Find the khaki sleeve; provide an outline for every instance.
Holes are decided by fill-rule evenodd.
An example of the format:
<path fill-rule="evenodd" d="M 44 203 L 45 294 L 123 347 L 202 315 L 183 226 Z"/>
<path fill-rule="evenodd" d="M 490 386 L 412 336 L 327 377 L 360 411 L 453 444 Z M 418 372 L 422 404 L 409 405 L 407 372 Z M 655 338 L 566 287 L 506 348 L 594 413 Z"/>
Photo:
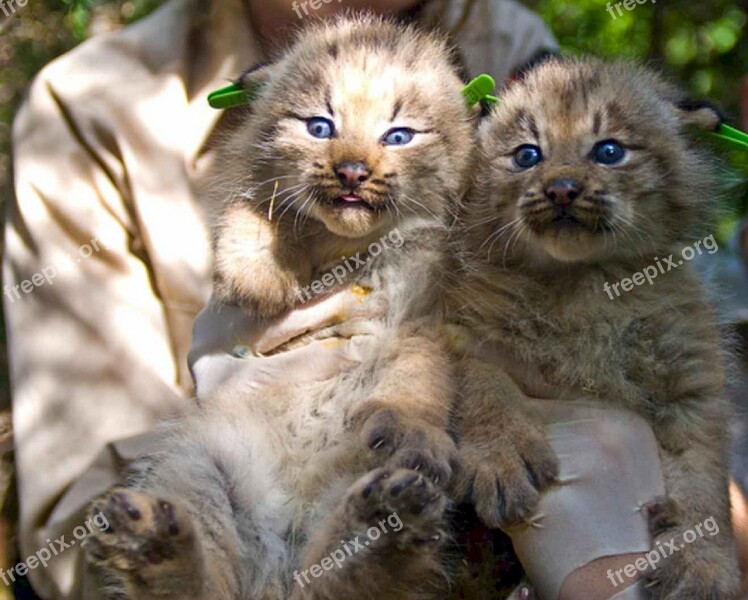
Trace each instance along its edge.
<path fill-rule="evenodd" d="M 135 212 L 126 195 L 128 176 L 118 154 L 112 126 L 85 118 L 85 98 L 67 102 L 52 82 L 48 67 L 37 79 L 14 124 L 14 168 L 16 199 L 8 208 L 5 233 L 4 294 L 13 390 L 13 417 L 20 500 L 20 542 L 22 561 L 46 548 L 59 548 L 55 541 L 66 535 L 55 557 L 28 571 L 36 592 L 47 600 L 83 597 L 77 566 L 83 564 L 73 528 L 86 523 L 83 510 L 88 500 L 111 482 L 134 442 L 123 442 L 127 452 L 121 453 L 113 442 L 149 431 L 157 417 L 176 411 L 184 403 L 176 386 L 177 370 L 161 300 L 154 291 L 149 264 L 140 242 Z M 11 580 L 17 573 L 5 571 L 2 578 Z"/>
<path fill-rule="evenodd" d="M 488 73 L 494 76 L 499 84 L 512 75 L 515 70 L 524 66 L 542 51 L 558 52 L 558 44 L 550 30 L 540 16 L 514 0 L 463 0 L 453 2 L 457 12 L 447 21 L 451 29 L 456 30 L 455 37 L 471 74 Z M 463 15 L 466 6 L 471 7 L 468 16 Z"/>
<path fill-rule="evenodd" d="M 508 53 L 506 59 L 507 66 L 511 71 L 522 67 L 538 56 L 542 51 L 559 52 L 558 43 L 549 28 L 539 15 L 516 2 L 506 1 L 507 7 L 504 12 L 504 26 L 511 22 L 511 30 L 513 34 L 510 42 L 507 46 Z"/>

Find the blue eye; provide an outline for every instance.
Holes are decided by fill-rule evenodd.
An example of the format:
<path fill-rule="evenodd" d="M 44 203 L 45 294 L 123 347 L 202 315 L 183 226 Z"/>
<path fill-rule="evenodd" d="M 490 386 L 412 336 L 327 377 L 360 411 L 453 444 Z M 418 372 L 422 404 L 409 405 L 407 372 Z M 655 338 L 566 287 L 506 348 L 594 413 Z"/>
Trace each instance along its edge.
<path fill-rule="evenodd" d="M 332 121 L 326 118 L 320 117 L 315 117 L 307 120 L 307 131 L 314 137 L 320 139 L 329 139 L 333 137 L 335 132 L 335 127 Z"/>
<path fill-rule="evenodd" d="M 605 165 L 614 165 L 619 163 L 626 157 L 626 150 L 620 143 L 614 140 L 608 140 L 596 144 L 592 152 L 592 156 L 596 162 Z"/>
<path fill-rule="evenodd" d="M 383 139 L 383 143 L 386 145 L 401 146 L 409 144 L 415 138 L 415 131 L 407 128 L 396 128 L 398 129 L 393 129 L 386 133 Z"/>
<path fill-rule="evenodd" d="M 533 167 L 542 161 L 543 157 L 541 149 L 539 147 L 532 145 L 523 145 L 516 149 L 514 156 L 514 161 L 515 165 L 523 169 L 528 169 Z"/>

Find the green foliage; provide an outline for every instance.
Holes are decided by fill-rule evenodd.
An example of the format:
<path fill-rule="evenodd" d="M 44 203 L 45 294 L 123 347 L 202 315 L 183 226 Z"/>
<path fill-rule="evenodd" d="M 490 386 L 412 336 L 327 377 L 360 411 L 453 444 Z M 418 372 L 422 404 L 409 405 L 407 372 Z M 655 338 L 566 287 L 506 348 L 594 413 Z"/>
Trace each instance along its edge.
<path fill-rule="evenodd" d="M 160 4 L 163 0 L 134 0 L 127 2 L 116 2 L 112 0 L 62 0 L 68 8 L 66 19 L 67 27 L 78 41 L 82 41 L 88 37 L 93 16 L 96 10 L 106 5 L 119 5 L 120 24 L 124 25 L 138 20 L 150 12 Z"/>
<path fill-rule="evenodd" d="M 577 0 L 572 3 L 565 0 L 530 0 L 525 3 L 537 11 L 551 27 L 564 50 L 571 53 L 590 53 L 606 57 L 629 57 L 653 63 L 662 68 L 698 97 L 709 97 L 737 115 L 740 81 L 748 72 L 748 39 L 745 34 L 748 21 L 748 4 L 724 0 L 711 0 L 707 2 L 694 2 L 690 0 L 645 0 L 644 4 L 637 4 L 630 0 L 628 6 L 635 5 L 630 12 L 621 4 L 621 17 L 615 7 L 619 0 L 609 3 L 615 18 L 609 13 L 607 0 Z"/>
<path fill-rule="evenodd" d="M 68 7 L 67 23 L 69 28 L 76 39 L 80 41 L 86 38 L 91 19 L 91 14 L 94 4 L 94 0 L 63 0 Z"/>

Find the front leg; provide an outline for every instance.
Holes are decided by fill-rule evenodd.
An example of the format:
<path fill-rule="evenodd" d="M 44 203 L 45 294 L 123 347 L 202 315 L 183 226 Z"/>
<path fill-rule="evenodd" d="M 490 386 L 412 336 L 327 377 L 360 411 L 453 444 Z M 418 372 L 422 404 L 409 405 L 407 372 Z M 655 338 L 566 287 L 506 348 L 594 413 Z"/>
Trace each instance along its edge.
<path fill-rule="evenodd" d="M 720 349 L 719 333 L 705 310 L 700 313 L 688 307 L 692 317 L 685 319 L 680 311 L 658 315 L 651 321 L 640 324 L 638 329 L 650 332 L 642 344 L 631 351 L 627 373 L 650 398 L 646 413 L 659 445 L 667 499 L 649 510 L 656 550 L 662 548 L 661 561 L 648 574 L 654 600 L 733 600 L 739 597 L 739 573 L 731 523 L 728 481 L 729 467 L 731 406 L 725 395 L 725 376 Z M 712 523 L 717 534 L 707 530 Z"/>
<path fill-rule="evenodd" d="M 284 224 L 270 222 L 245 203 L 237 203 L 228 206 L 217 223 L 214 244 L 214 293 L 223 304 L 237 305 L 252 314 L 268 318 L 276 316 L 309 299 L 309 292 L 302 289 L 302 282 L 308 282 L 311 277 L 312 267 L 309 256 Z"/>
<path fill-rule="evenodd" d="M 461 369 L 462 380 L 458 410 L 458 431 L 463 472 L 458 485 L 459 493 L 468 497 L 482 521 L 489 527 L 504 528 L 526 520 L 536 509 L 542 492 L 555 482 L 559 471 L 558 459 L 547 438 L 543 423 L 525 412 L 526 397 L 513 380 L 496 366 L 471 357 L 462 360 Z"/>
<path fill-rule="evenodd" d="M 360 478 L 349 490 L 322 530 L 309 542 L 300 570 L 294 572 L 294 582 L 290 600 L 339 600 L 345 598 L 368 600 L 421 600 L 443 598 L 447 584 L 443 574 L 442 554 L 445 541 L 447 499 L 423 474 L 409 470 L 377 469 Z"/>
<path fill-rule="evenodd" d="M 378 464 L 392 469 L 405 468 L 423 472 L 436 484 L 447 485 L 458 467 L 458 453 L 453 439 L 448 433 L 453 405 L 454 385 L 451 368 L 446 351 L 438 338 L 421 335 L 403 335 L 392 344 L 382 366 L 383 374 L 371 397 L 359 405 L 348 418 L 351 429 L 359 434 L 365 448 L 371 453 Z"/>
<path fill-rule="evenodd" d="M 646 507 L 654 539 L 653 553 L 660 553 L 654 569 L 647 573 L 654 600 L 734 600 L 739 597 L 740 581 L 731 521 L 728 481 L 728 446 L 725 433 L 729 430 L 728 421 L 720 413 L 721 401 L 704 399 L 704 408 L 691 411 L 682 405 L 661 412 L 653 427 L 661 447 L 661 457 L 667 497 Z"/>

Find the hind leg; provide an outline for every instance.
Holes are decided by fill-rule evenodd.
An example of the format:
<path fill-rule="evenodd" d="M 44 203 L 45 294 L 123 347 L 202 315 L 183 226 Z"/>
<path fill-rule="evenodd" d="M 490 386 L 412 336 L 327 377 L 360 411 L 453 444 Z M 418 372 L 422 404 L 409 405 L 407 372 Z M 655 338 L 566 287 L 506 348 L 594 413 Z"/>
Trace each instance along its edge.
<path fill-rule="evenodd" d="M 108 524 L 107 528 L 93 532 L 84 545 L 89 560 L 100 569 L 130 598 L 149 599 L 175 598 L 175 590 L 182 589 L 194 592 L 194 598 L 199 598 L 203 577 L 203 557 L 196 531 L 185 505 L 143 492 L 119 487 L 113 489 L 95 501 L 91 513 L 103 516 Z M 182 597 L 192 598 L 187 591 Z"/>
<path fill-rule="evenodd" d="M 406 600 L 437 597 L 446 584 L 442 569 L 442 555 L 445 538 L 447 500 L 428 478 L 412 470 L 376 469 L 353 484 L 323 530 L 308 546 L 301 570 L 295 572 L 291 600 L 334 600 L 351 597 L 373 600 Z"/>
<path fill-rule="evenodd" d="M 268 498 L 277 498 L 276 482 L 253 457 L 241 434 L 227 426 L 219 428 L 220 436 L 205 436 L 198 442 L 189 437 L 172 440 L 168 451 L 134 466 L 128 484 L 113 489 L 93 503 L 90 512 L 104 516 L 111 527 L 93 533 L 87 540 L 85 548 L 88 559 L 111 585 L 105 592 L 111 597 L 135 600 L 235 600 L 247 598 L 261 600 L 282 599 L 281 565 L 285 563 L 287 550 L 284 540 L 268 521 L 278 522 L 276 529 L 285 531 L 284 520 L 262 504 Z"/>

